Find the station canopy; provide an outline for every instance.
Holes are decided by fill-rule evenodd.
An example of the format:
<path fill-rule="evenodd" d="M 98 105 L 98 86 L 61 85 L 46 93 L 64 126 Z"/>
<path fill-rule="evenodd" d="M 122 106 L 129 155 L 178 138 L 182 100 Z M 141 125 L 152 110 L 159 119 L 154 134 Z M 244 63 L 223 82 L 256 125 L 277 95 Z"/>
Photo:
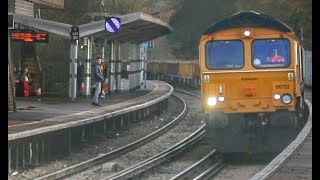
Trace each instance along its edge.
<path fill-rule="evenodd" d="M 170 33 L 172 30 L 168 24 L 153 16 L 152 15 L 140 12 L 134 12 L 126 15 L 118 16 L 121 21 L 121 29 L 115 33 L 111 33 L 105 30 L 105 20 L 95 21 L 90 23 L 79 25 L 79 38 L 88 36 L 92 36 L 95 38 L 100 38 L 108 40 L 113 40 L 117 41 L 121 43 L 129 42 L 134 43 L 140 43 L 145 42 Z M 30 17 L 14 14 L 14 21 L 21 24 L 41 30 L 60 35 L 65 37 L 70 38 L 70 29 L 73 25 L 48 20 Z"/>

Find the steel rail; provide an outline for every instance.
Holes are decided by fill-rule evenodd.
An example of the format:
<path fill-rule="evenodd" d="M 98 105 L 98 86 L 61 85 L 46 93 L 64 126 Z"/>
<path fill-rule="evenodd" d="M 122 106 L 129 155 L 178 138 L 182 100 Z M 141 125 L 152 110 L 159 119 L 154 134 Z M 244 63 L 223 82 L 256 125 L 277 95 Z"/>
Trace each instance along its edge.
<path fill-rule="evenodd" d="M 217 152 L 215 149 L 213 150 L 204 157 L 195 163 L 193 164 L 189 167 L 172 178 L 169 180 L 175 180 L 180 179 L 187 178 L 187 176 L 194 172 L 196 168 L 197 168 L 202 165 L 207 161 L 210 160 L 210 159 L 212 156 L 217 154 Z M 222 162 L 218 160 L 216 163 L 218 164 L 215 167 L 219 165 Z"/>
<path fill-rule="evenodd" d="M 124 179 L 127 179 L 132 178 L 149 169 L 173 157 L 182 152 L 186 149 L 193 145 L 204 137 L 205 133 L 205 129 L 203 124 L 197 131 L 196 131 L 180 142 L 166 150 L 152 157 L 147 159 L 144 161 L 140 163 L 123 170 L 117 173 L 107 177 L 102 180 Z"/>
<path fill-rule="evenodd" d="M 196 180 L 205 180 L 209 179 L 215 175 L 225 167 L 225 166 L 226 165 L 221 162 L 217 162 L 214 164 L 209 168 L 201 174 L 195 178 L 193 179 Z"/>
<path fill-rule="evenodd" d="M 87 169 L 91 167 L 105 162 L 109 160 L 113 159 L 134 149 L 138 148 L 154 139 L 159 136 L 163 134 L 170 129 L 176 125 L 182 119 L 181 117 L 186 114 L 187 110 L 187 106 L 185 101 L 182 99 L 176 96 L 178 99 L 182 101 L 184 107 L 182 112 L 169 123 L 158 130 L 150 134 L 143 138 L 124 146 L 117 149 L 101 156 L 93 158 L 75 165 L 65 168 L 49 174 L 37 178 L 34 180 L 55 179 L 62 178 L 68 176 L 69 176 L 77 172 Z"/>

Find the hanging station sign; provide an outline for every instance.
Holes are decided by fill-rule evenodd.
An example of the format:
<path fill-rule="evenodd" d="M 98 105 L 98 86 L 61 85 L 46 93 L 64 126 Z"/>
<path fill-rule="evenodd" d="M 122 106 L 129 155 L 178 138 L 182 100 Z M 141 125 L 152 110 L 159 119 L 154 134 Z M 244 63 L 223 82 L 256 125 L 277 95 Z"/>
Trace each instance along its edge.
<path fill-rule="evenodd" d="M 106 17 L 105 20 L 105 30 L 106 30 L 111 33 L 115 33 L 119 31 L 121 27 L 121 19 L 117 17 Z"/>

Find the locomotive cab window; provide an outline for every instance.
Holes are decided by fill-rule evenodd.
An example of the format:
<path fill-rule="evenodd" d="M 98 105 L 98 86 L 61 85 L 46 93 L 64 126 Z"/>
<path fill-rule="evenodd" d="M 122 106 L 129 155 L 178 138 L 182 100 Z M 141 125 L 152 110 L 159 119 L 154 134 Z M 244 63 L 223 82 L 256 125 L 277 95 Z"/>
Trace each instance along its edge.
<path fill-rule="evenodd" d="M 289 41 L 286 39 L 257 39 L 259 40 L 254 40 L 252 43 L 252 58 L 253 56 L 252 63 L 253 67 L 257 68 L 261 68 L 288 67 L 290 64 L 290 50 Z"/>
<path fill-rule="evenodd" d="M 219 40 L 217 41 L 211 41 L 207 42 L 206 47 L 206 65 L 208 69 L 218 70 L 225 69 L 239 69 L 243 67 L 244 65 L 244 50 L 242 41 L 238 40 L 234 40 L 226 41 Z"/>

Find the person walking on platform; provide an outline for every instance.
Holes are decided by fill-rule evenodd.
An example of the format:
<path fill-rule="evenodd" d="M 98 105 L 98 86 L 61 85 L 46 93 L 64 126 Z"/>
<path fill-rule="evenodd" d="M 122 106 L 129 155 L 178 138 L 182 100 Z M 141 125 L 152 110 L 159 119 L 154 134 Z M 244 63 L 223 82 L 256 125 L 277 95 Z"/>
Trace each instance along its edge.
<path fill-rule="evenodd" d="M 96 61 L 93 67 L 93 73 L 94 83 L 94 89 L 95 87 L 94 95 L 92 101 L 92 105 L 97 106 L 101 106 L 98 101 L 100 92 L 101 92 L 101 88 L 104 80 L 104 77 L 101 70 L 100 65 L 102 61 L 102 58 L 97 56 Z"/>

